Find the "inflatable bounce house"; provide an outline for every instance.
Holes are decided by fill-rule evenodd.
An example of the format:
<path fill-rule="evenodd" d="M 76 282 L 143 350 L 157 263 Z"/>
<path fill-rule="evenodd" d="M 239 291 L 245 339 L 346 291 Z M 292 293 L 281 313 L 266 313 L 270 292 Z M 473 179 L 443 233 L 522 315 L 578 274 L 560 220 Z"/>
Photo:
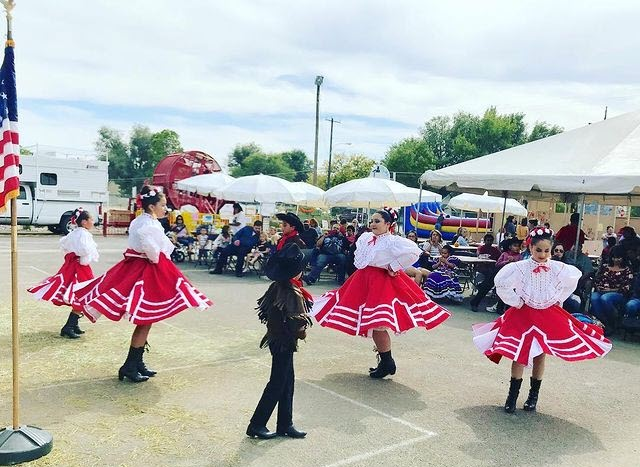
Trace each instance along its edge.
<path fill-rule="evenodd" d="M 420 238 L 428 238 L 435 227 L 438 217 L 443 211 L 440 203 L 434 202 L 422 202 L 418 207 L 418 203 L 404 208 L 404 232 L 415 230 Z M 459 227 L 466 227 L 473 234 L 475 234 L 477 225 L 479 235 L 483 235 L 491 230 L 490 221 L 486 219 L 478 219 L 475 217 L 464 217 L 450 216 L 446 217 L 442 225 L 441 232 L 444 240 L 451 240 L 456 233 Z"/>

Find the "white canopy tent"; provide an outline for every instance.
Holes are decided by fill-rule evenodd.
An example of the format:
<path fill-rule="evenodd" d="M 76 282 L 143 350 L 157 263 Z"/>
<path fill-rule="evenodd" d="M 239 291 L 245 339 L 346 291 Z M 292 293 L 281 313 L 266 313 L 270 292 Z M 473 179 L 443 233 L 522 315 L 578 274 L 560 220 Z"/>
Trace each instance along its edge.
<path fill-rule="evenodd" d="M 450 191 L 467 192 L 482 192 L 486 190 L 493 194 L 525 196 L 531 199 L 542 198 L 561 200 L 576 199 L 570 194 L 582 194 L 589 201 L 611 204 L 629 204 L 630 197 L 640 195 L 640 111 L 635 111 L 536 141 L 434 171 L 427 171 L 419 178 L 422 184 L 438 188 L 445 187 Z"/>
<path fill-rule="evenodd" d="M 504 211 L 505 213 L 519 216 L 527 216 L 527 209 L 515 199 L 490 196 L 485 191 L 484 195 L 465 193 L 456 196 L 450 199 L 448 206 L 457 210 L 490 213 L 500 213 Z"/>
<path fill-rule="evenodd" d="M 184 190 L 204 196 L 212 196 L 215 191 L 235 180 L 235 178 L 222 172 L 213 172 L 215 173 L 204 174 L 195 176 L 180 180 L 176 182 L 176 188 L 180 190 Z"/>
<path fill-rule="evenodd" d="M 379 207 L 387 206 L 394 207 L 408 206 L 417 202 L 420 195 L 420 190 L 408 187 L 396 181 L 379 178 L 369 177 L 351 180 L 331 188 L 325 192 L 324 201 L 327 206 L 344 206 L 360 208 Z M 442 199 L 441 195 L 424 190 L 422 190 L 422 201 L 440 202 Z"/>

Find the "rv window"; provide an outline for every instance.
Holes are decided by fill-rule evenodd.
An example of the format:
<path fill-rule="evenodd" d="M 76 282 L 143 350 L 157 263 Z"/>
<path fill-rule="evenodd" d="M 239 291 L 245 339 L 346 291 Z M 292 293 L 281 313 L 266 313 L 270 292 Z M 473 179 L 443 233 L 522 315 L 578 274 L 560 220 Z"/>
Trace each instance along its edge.
<path fill-rule="evenodd" d="M 19 188 L 19 194 L 17 199 L 19 200 L 23 200 L 27 199 L 25 187 L 21 186 Z"/>
<path fill-rule="evenodd" d="M 23 169 L 22 164 L 20 164 L 18 165 L 19 169 L 19 175 L 23 175 L 22 174 Z"/>
<path fill-rule="evenodd" d="M 42 185 L 46 185 L 53 186 L 57 185 L 57 174 L 51 173 L 41 173 L 40 176 L 40 182 Z"/>

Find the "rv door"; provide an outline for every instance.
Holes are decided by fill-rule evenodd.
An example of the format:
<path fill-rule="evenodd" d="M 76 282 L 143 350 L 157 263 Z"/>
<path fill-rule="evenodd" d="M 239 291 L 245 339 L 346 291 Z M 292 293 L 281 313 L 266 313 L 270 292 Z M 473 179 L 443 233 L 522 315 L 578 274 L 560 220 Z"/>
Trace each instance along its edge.
<path fill-rule="evenodd" d="M 18 224 L 29 224 L 31 223 L 33 207 L 33 200 L 30 188 L 20 184 L 19 191 L 19 195 L 16 200 L 17 210 L 17 220 Z M 3 218 L 0 223 L 6 224 L 10 223 L 10 218 L 11 214 L 9 209 L 8 209 L 0 215 Z"/>

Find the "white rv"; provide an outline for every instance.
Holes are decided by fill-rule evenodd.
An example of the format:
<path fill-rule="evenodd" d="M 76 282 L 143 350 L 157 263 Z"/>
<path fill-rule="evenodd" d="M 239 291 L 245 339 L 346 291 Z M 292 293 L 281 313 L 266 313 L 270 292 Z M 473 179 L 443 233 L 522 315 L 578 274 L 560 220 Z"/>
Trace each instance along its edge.
<path fill-rule="evenodd" d="M 103 204 L 108 203 L 108 162 L 82 156 L 59 155 L 53 151 L 38 155 L 20 155 L 20 192 L 17 201 L 17 222 L 22 225 L 47 226 L 51 232 L 65 234 L 71 230 L 70 219 L 74 210 L 80 206 L 91 213 L 95 223 L 101 222 Z M 10 224 L 10 212 L 0 213 L 0 224 Z"/>

